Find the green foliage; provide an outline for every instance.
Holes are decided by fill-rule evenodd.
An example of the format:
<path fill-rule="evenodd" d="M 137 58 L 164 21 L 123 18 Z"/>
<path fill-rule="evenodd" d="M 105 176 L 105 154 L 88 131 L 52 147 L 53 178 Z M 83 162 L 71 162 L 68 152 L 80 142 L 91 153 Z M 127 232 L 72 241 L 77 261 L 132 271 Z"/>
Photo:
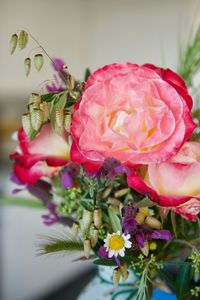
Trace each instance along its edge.
<path fill-rule="evenodd" d="M 84 81 L 87 81 L 88 78 L 91 74 L 91 72 L 89 68 L 88 67 L 85 71 L 84 77 Z"/>
<path fill-rule="evenodd" d="M 46 241 L 41 241 L 43 242 L 39 245 L 38 254 L 41 255 L 46 254 L 61 253 L 65 253 L 77 251 L 82 251 L 83 249 L 83 244 L 81 241 L 77 240 L 69 239 L 65 239 L 65 235 L 64 237 L 46 237 Z"/>
<path fill-rule="evenodd" d="M 188 299 L 189 288 L 190 284 L 191 272 L 191 266 L 190 264 L 187 264 L 180 266 L 178 273 L 176 277 L 175 288 L 176 286 L 175 292 L 176 290 L 176 295 L 178 298 L 179 299 L 184 300 Z"/>
<path fill-rule="evenodd" d="M 120 219 L 115 212 L 112 211 L 112 209 L 108 208 L 108 213 L 110 220 L 113 231 L 115 232 L 119 231 L 122 232 L 121 223 L 120 224 Z"/>
<path fill-rule="evenodd" d="M 20 206 L 34 208 L 39 209 L 43 209 L 45 208 L 43 204 L 38 200 L 34 199 L 30 199 L 18 197 L 1 197 L 0 200 L 0 205 L 5 205 Z"/>
<path fill-rule="evenodd" d="M 111 266 L 116 266 L 116 261 L 112 259 L 107 260 L 109 259 L 97 259 L 92 262 L 96 265 Z"/>

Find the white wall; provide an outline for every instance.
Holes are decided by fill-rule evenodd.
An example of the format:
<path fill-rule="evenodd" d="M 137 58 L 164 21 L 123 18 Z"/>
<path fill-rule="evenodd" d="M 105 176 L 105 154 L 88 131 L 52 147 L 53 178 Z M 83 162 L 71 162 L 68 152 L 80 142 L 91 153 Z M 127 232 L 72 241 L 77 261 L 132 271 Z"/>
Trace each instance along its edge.
<path fill-rule="evenodd" d="M 13 114 L 17 119 L 13 102 L 18 106 L 21 100 L 24 104 L 29 93 L 37 90 L 36 88 L 40 82 L 52 78 L 52 72 L 46 61 L 45 68 L 38 74 L 35 70 L 27 80 L 23 71 L 23 60 L 29 52 L 31 47 L 21 52 L 17 51 L 13 56 L 9 55 L 8 47 L 10 35 L 18 29 L 23 28 L 30 31 L 42 44 L 49 53 L 64 58 L 72 71 L 77 77 L 81 78 L 87 66 L 93 70 L 106 64 L 114 62 L 131 61 L 141 64 L 147 62 L 163 65 L 176 69 L 178 53 L 179 38 L 186 40 L 193 20 L 196 14 L 195 22 L 197 24 L 200 10 L 200 0 L 56 0 L 0 0 L 0 26 L 1 30 L 0 39 L 0 101 L 4 102 L 6 111 L 14 110 Z M 80 265 L 72 265 L 67 258 L 58 259 L 50 258 L 42 259 L 35 256 L 35 244 L 39 233 L 48 231 L 41 223 L 39 211 L 31 211 L 26 209 L 12 208 L 6 208 L 3 212 L 3 244 L 2 248 L 3 258 L 3 300 L 25 300 L 36 297 L 39 293 L 44 293 L 55 285 L 76 273 L 80 270 Z M 9 101 L 13 103 L 9 106 Z M 82 270 L 86 267 L 82 265 Z"/>

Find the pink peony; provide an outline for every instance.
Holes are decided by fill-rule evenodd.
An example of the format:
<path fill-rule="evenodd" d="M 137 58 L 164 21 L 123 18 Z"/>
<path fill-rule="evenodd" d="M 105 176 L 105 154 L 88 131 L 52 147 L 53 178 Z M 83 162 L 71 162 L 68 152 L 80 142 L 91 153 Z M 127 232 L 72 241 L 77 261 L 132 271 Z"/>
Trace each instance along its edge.
<path fill-rule="evenodd" d="M 94 170 L 100 166 L 106 158 L 111 157 L 116 159 L 127 166 L 140 164 L 159 163 L 165 161 L 177 153 L 182 145 L 191 135 L 195 127 L 190 112 L 192 105 L 192 100 L 188 93 L 187 87 L 182 79 L 176 74 L 169 69 L 165 70 L 151 65 L 146 65 L 140 66 L 130 63 L 114 64 L 108 65 L 98 70 L 91 75 L 86 83 L 85 90 L 81 99 L 75 107 L 75 111 L 72 122 L 73 145 L 71 149 L 71 159 L 76 162 L 89 164 L 91 170 L 94 165 Z"/>
<path fill-rule="evenodd" d="M 152 164 L 140 167 L 136 170 L 131 172 L 128 176 L 128 184 L 137 191 L 146 195 L 161 206 L 167 207 L 188 219 L 194 221 L 197 219 L 197 215 L 200 211 L 200 144 L 195 142 L 186 142 L 177 154 L 168 161 L 158 164 Z"/>
<path fill-rule="evenodd" d="M 66 165 L 69 160 L 69 156 L 70 152 L 71 142 L 68 136 L 60 136 L 54 132 L 51 128 L 50 124 L 45 124 L 42 128 L 39 134 L 31 141 L 22 128 L 18 131 L 19 146 L 19 150 L 10 156 L 11 158 L 15 160 L 14 167 L 14 172 L 17 177 L 22 183 L 26 184 L 34 184 L 42 177 L 51 177 L 60 170 L 62 166 Z"/>

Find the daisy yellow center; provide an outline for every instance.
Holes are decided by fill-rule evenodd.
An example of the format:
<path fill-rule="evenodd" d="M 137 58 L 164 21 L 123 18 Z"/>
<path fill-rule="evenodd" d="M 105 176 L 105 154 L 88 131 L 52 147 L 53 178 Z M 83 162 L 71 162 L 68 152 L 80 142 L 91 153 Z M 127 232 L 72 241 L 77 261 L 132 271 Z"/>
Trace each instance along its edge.
<path fill-rule="evenodd" d="M 109 240 L 109 249 L 112 250 L 119 250 L 123 248 L 125 244 L 124 240 L 121 236 L 117 235 L 113 235 L 115 236 L 111 236 Z"/>

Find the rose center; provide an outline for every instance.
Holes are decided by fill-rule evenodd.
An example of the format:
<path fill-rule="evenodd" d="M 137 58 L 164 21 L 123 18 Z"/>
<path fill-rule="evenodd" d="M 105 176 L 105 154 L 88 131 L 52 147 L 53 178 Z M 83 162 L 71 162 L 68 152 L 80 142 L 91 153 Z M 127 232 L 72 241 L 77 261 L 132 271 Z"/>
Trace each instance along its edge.
<path fill-rule="evenodd" d="M 115 235 L 111 237 L 109 241 L 109 248 L 112 250 L 119 250 L 123 248 L 125 243 L 124 244 L 124 240 L 121 236 L 117 235 Z"/>

